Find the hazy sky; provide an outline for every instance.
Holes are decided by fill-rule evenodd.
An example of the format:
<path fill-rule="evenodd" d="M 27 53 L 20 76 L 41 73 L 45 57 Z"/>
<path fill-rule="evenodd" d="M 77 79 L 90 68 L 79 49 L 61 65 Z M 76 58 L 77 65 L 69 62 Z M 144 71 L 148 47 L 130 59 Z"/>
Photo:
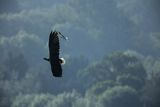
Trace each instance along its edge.
<path fill-rule="evenodd" d="M 61 52 L 65 57 L 72 56 L 77 56 L 82 55 L 92 59 L 100 58 L 107 53 L 117 50 L 128 50 L 126 49 L 134 50 L 139 44 L 142 37 L 146 41 L 150 32 L 159 32 L 159 16 L 157 13 L 157 7 L 152 0 L 113 0 L 94 0 L 96 1 L 88 0 L 1 0 L 0 7 L 0 28 L 1 26 L 0 35 L 0 47 L 3 50 L 1 54 L 11 51 L 15 53 L 23 53 L 27 60 L 34 62 L 41 61 L 41 57 L 48 56 L 48 49 L 47 44 L 50 31 L 56 29 L 69 38 L 68 42 L 62 40 Z M 149 44 L 147 40 L 145 44 Z M 156 2 L 158 0 L 153 0 Z"/>

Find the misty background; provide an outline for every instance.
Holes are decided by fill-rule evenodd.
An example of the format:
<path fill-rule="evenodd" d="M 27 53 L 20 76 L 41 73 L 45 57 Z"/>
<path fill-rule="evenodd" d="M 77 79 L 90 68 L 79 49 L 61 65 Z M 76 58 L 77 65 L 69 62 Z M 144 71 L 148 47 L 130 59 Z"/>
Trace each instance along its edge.
<path fill-rule="evenodd" d="M 160 0 L 1 0 L 0 3 L 0 83 L 0 106 L 3 107 L 159 107 L 160 105 L 160 33 Z M 51 71 L 49 63 L 43 60 L 43 57 L 48 57 L 48 38 L 51 30 L 55 30 L 60 31 L 63 35 L 68 37 L 69 41 L 60 40 L 61 45 L 60 56 L 64 57 L 66 61 L 66 65 L 63 65 L 63 78 L 57 78 L 53 77 Z"/>

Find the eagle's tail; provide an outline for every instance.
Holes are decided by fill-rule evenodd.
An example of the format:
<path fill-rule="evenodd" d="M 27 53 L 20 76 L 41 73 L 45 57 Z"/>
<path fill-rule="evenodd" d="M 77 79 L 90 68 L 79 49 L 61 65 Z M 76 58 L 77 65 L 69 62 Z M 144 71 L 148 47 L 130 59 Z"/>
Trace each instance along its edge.
<path fill-rule="evenodd" d="M 48 58 L 42 58 L 45 60 L 49 62 L 50 62 L 50 59 Z"/>

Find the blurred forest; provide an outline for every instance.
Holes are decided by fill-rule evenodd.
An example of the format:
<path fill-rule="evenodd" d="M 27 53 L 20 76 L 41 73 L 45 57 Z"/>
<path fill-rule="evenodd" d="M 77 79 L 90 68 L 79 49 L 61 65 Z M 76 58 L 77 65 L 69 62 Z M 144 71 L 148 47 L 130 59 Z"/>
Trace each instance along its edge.
<path fill-rule="evenodd" d="M 1 58 L 0 63 L 0 107 L 160 107 L 160 35 L 160 15 L 159 10 L 160 0 L 77 0 L 0 0 L 0 54 Z M 61 40 L 61 55 L 66 59 L 66 63 L 63 67 L 63 78 L 54 78 L 52 75 L 49 63 L 43 60 L 43 57 L 48 57 L 48 49 L 47 45 L 49 32 L 54 29 L 58 30 L 64 35 L 68 37 L 69 41 L 65 41 Z"/>

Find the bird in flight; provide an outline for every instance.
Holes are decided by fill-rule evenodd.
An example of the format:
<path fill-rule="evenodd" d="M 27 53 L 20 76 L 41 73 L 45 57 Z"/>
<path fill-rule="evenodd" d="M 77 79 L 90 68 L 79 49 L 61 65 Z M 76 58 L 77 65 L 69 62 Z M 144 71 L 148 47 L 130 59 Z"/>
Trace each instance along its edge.
<path fill-rule="evenodd" d="M 53 76 L 58 77 L 62 77 L 62 69 L 61 65 L 64 64 L 65 64 L 65 62 L 64 58 L 59 58 L 59 54 L 60 46 L 59 39 L 60 37 L 66 40 L 68 39 L 67 37 L 63 36 L 60 32 L 56 31 L 53 32 L 52 30 L 49 36 L 49 44 L 48 42 L 49 50 L 49 58 L 45 58 L 43 59 L 49 62 L 50 62 L 51 68 L 51 69 Z"/>

